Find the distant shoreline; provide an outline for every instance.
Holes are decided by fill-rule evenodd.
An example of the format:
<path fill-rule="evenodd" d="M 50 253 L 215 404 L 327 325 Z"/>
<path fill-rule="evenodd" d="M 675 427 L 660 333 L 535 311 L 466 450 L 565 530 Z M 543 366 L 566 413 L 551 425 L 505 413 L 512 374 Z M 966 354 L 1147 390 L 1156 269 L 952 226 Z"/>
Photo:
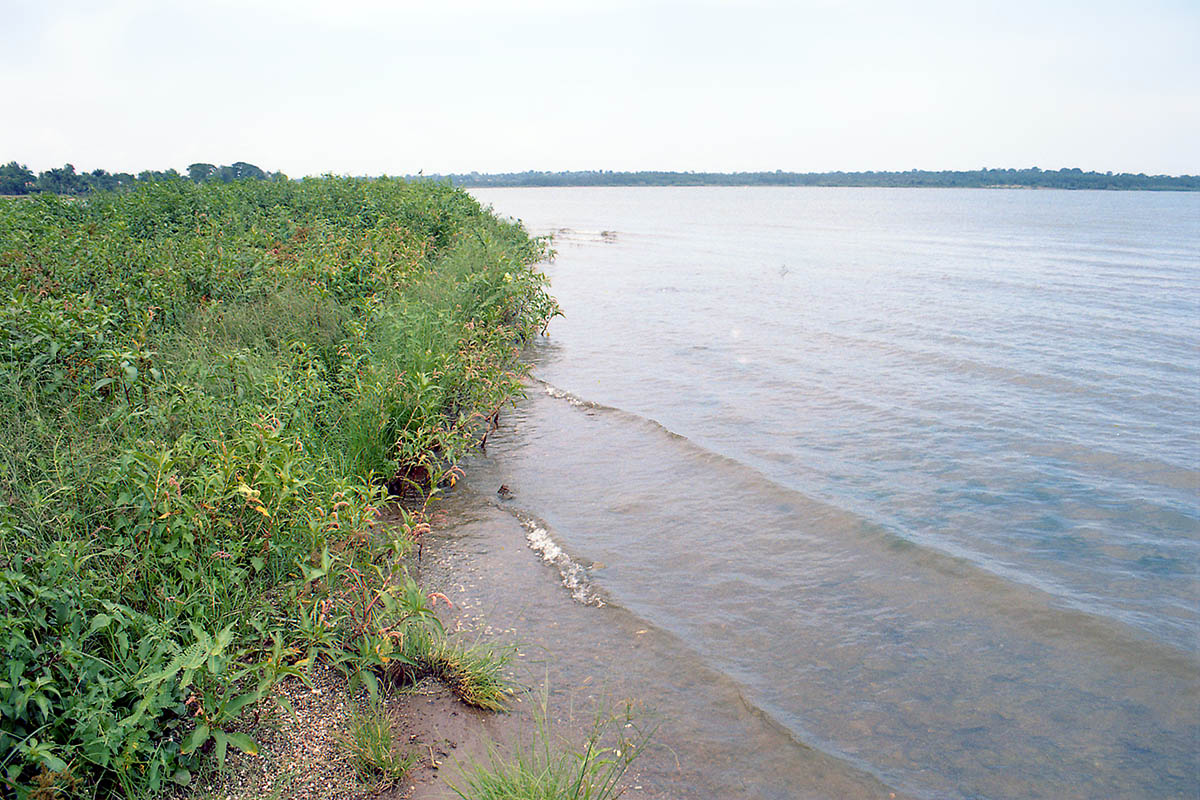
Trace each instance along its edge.
<path fill-rule="evenodd" d="M 1005 169 L 961 171 L 853 172 L 798 173 L 780 171 L 727 173 L 576 171 L 558 172 L 530 171 L 518 173 L 455 173 L 443 175 L 409 175 L 408 179 L 446 181 L 464 188 L 496 187 L 703 186 L 785 186 L 828 187 L 943 188 L 1046 189 L 1132 191 L 1200 191 L 1200 176 L 1186 175 L 1180 176 L 1087 172 L 1077 169 L 1050 171 L 1031 168 L 1018 170 Z"/>
<path fill-rule="evenodd" d="M 1088 171 L 1075 168 L 1048 170 L 1033 167 L 1021 169 L 984 169 L 969 171 L 931 170 L 798 173 L 781 171 L 735 172 L 618 171 L 600 170 L 483 173 L 411 174 L 400 177 L 413 182 L 449 183 L 465 189 L 487 187 L 554 187 L 731 186 L 1039 189 L 1129 191 L 1200 191 L 1200 175 L 1155 175 Z M 192 163 L 183 174 L 176 170 L 108 173 L 103 168 L 78 174 L 71 163 L 36 174 L 26 166 L 14 161 L 0 165 L 0 196 L 23 196 L 31 194 L 87 195 L 93 191 L 126 191 L 140 184 L 181 180 L 204 184 L 251 180 L 266 181 L 313 180 L 315 176 L 290 180 L 283 172 L 269 172 L 245 161 L 223 166 L 204 163 Z M 363 175 L 364 179 L 372 180 L 389 177 Z"/>

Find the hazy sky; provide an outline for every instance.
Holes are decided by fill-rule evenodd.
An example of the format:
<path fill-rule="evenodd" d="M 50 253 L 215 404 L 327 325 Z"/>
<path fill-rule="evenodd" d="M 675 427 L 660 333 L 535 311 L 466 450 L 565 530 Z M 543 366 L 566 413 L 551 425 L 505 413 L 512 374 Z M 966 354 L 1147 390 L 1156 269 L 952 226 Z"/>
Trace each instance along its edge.
<path fill-rule="evenodd" d="M 70 162 L 81 170 L 133 171 L 242 160 L 292 175 L 588 169 L 729 171 L 770 170 L 964 169 L 1038 166 L 1155 173 L 1200 173 L 1200 2 L 1194 0 L 911 2 L 673 2 L 605 0 L 441 0 L 425 3 L 360 0 L 94 0 L 0 0 L 0 97 L 0 162 L 16 159 L 37 171 Z"/>

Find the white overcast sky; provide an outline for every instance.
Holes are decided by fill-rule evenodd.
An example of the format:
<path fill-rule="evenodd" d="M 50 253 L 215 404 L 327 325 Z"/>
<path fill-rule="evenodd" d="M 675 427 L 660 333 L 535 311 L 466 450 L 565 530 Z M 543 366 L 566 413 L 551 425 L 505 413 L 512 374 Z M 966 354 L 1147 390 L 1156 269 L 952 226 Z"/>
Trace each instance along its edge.
<path fill-rule="evenodd" d="M 291 175 L 594 169 L 849 171 L 1041 166 L 1172 174 L 1200 174 L 1200 0 L 1043 0 L 688 2 L 602 0 L 442 0 L 426 3 L 374 0 L 93 0 L 0 0 L 0 163 L 15 159 L 37 171 L 71 162 L 80 170 L 134 171 L 243 160 Z"/>

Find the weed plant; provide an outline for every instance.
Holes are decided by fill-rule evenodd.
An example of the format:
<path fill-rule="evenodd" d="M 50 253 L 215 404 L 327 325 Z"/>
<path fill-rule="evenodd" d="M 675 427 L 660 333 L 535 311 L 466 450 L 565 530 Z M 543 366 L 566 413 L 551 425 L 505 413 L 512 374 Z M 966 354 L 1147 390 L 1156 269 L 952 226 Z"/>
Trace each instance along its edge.
<path fill-rule="evenodd" d="M 389 482 L 409 485 L 418 504 L 404 520 L 408 532 L 420 529 L 422 508 L 452 476 L 456 460 L 477 441 L 481 422 L 520 392 L 519 347 L 558 311 L 532 266 L 546 256 L 545 244 L 489 214 L 465 193 L 436 183 L 327 179 L 200 185 L 180 181 L 146 185 L 124 194 L 0 201 L 0 795 L 70 794 L 85 785 L 90 796 L 142 797 L 188 781 L 202 753 L 222 760 L 229 746 L 253 752 L 256 744 L 230 724 L 279 680 L 325 657 L 372 686 L 411 641 L 441 642 L 441 633 L 420 590 L 395 567 L 411 540 L 383 536 L 373 521 Z"/>

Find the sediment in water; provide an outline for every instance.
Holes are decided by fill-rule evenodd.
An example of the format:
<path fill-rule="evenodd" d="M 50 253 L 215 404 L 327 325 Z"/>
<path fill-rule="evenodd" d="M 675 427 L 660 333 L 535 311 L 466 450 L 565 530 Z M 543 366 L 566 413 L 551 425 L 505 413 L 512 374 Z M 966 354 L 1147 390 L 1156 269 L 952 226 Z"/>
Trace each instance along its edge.
<path fill-rule="evenodd" d="M 619 606 L 582 603 L 564 583 L 561 565 L 531 549 L 521 519 L 480 491 L 461 483 L 446 501 L 444 517 L 427 542 L 419 573 L 425 589 L 445 592 L 457 604 L 444 621 L 460 635 L 496 638 L 518 644 L 515 678 L 528 688 L 548 687 L 549 711 L 562 730 L 580 736 L 598 711 L 633 700 L 659 728 L 650 746 L 634 764 L 626 782 L 633 796 L 684 798 L 750 797 L 767 798 L 896 798 L 896 789 L 836 758 L 805 746 L 743 698 L 734 682 L 704 665 L 677 640 Z M 529 743 L 532 730 L 528 717 L 516 737 Z M 676 712 L 685 707 L 690 710 L 686 718 Z"/>

